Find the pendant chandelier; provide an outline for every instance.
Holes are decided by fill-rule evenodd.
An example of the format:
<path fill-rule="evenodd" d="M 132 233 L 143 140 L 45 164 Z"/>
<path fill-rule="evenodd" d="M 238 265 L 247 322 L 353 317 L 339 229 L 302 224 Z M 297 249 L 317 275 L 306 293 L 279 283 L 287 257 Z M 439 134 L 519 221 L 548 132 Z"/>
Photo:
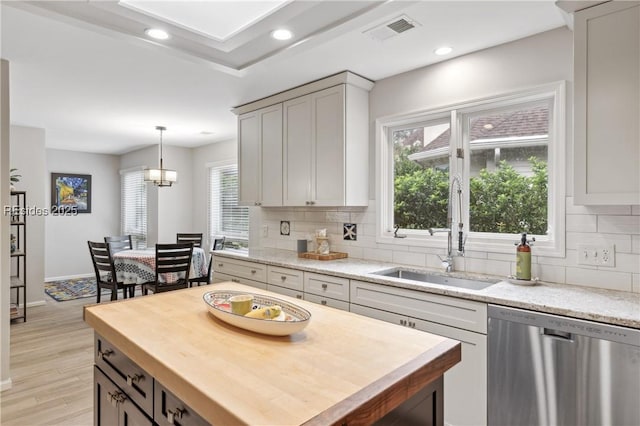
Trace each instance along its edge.
<path fill-rule="evenodd" d="M 166 131 L 166 127 L 162 126 L 156 126 L 156 130 L 160 130 L 160 155 L 159 168 L 155 169 L 144 169 L 144 180 L 147 182 L 153 182 L 155 186 L 164 187 L 169 187 L 177 181 L 177 171 L 163 168 L 163 152 L 162 137 L 163 131 Z"/>

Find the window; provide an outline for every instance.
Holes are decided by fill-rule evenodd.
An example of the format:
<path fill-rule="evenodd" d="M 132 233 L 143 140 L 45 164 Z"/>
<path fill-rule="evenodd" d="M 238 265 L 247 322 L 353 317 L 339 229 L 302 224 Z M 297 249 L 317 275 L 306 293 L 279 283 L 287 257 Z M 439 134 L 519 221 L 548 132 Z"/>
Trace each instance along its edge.
<path fill-rule="evenodd" d="M 209 203 L 208 212 L 209 238 L 212 243 L 215 237 L 225 236 L 225 246 L 248 247 L 249 212 L 247 207 L 238 207 L 238 173 L 236 164 L 218 163 L 209 168 Z"/>
<path fill-rule="evenodd" d="M 559 83 L 509 95 L 457 105 L 447 108 L 378 120 L 378 199 L 378 242 L 441 247 L 443 237 L 429 230 L 453 227 L 453 235 L 461 228 L 475 251 L 513 251 L 513 242 L 522 231 L 534 236 L 547 255 L 563 255 L 564 251 L 564 136 L 564 83 Z M 408 238 L 399 240 L 393 237 L 395 228 Z"/>
<path fill-rule="evenodd" d="M 146 248 L 147 234 L 147 188 L 144 179 L 144 171 L 141 169 L 137 170 L 129 170 L 121 171 L 121 227 L 123 235 L 131 234 L 134 247 L 139 248 Z"/>

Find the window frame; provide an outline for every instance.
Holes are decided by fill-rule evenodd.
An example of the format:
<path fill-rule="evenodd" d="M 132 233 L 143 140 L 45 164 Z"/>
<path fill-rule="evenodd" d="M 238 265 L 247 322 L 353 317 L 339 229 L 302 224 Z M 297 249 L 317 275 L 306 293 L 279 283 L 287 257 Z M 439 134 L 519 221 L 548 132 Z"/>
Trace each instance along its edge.
<path fill-rule="evenodd" d="M 376 164 L 376 242 L 382 244 L 436 248 L 446 247 L 446 233 L 430 236 L 426 231 L 400 230 L 407 238 L 394 238 L 393 219 L 393 141 L 390 135 L 392 130 L 412 125 L 437 120 L 445 116 L 451 117 L 451 130 L 449 180 L 458 175 L 463 176 L 463 221 L 468 238 L 465 247 L 465 251 L 512 253 L 518 234 L 506 234 L 469 232 L 469 193 L 468 188 L 470 160 L 469 138 L 464 136 L 465 127 L 463 120 L 476 114 L 549 99 L 550 103 L 547 165 L 548 177 L 548 209 L 549 235 L 536 236 L 536 251 L 541 255 L 555 257 L 565 257 L 565 247 L 566 139 L 566 81 L 558 81 L 498 95 L 427 109 L 381 117 L 375 120 Z M 464 148 L 464 159 L 455 158 L 456 148 Z"/>
<path fill-rule="evenodd" d="M 138 248 L 142 249 L 147 247 L 148 235 L 148 193 L 147 184 L 144 180 L 144 170 L 147 166 L 141 166 L 119 170 L 120 178 L 120 185 L 121 189 L 120 194 L 121 211 L 120 218 L 120 224 L 121 234 L 126 235 L 131 235 L 133 240 L 134 248 Z M 125 208 L 124 180 L 126 174 L 139 173 L 142 178 L 141 182 L 144 189 L 142 192 L 144 196 L 144 209 L 145 213 L 144 222 L 144 235 L 133 233 L 126 229 Z"/>
<path fill-rule="evenodd" d="M 224 235 L 227 241 L 241 241 L 248 246 L 249 242 L 249 238 L 250 218 L 248 208 L 239 204 L 236 206 L 239 208 L 243 208 L 247 209 L 247 230 L 246 235 L 227 235 L 223 233 L 214 232 L 212 225 L 212 211 L 213 207 L 212 186 L 212 178 L 211 174 L 213 170 L 231 166 L 235 166 L 239 179 L 239 169 L 237 161 L 231 159 L 227 160 L 206 163 L 205 165 L 207 181 L 207 201 L 206 205 L 207 235 L 210 241 L 210 245 L 214 243 L 214 237 Z M 238 198 L 239 196 L 239 187 L 238 189 Z"/>

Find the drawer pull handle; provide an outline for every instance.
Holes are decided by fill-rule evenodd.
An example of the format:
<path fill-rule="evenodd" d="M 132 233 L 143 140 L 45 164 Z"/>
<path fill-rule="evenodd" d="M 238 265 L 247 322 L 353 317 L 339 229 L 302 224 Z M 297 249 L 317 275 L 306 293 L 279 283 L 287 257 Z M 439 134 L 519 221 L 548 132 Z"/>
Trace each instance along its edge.
<path fill-rule="evenodd" d="M 281 276 L 281 280 L 284 281 L 285 281 L 287 277 L 285 276 Z"/>
<path fill-rule="evenodd" d="M 251 270 L 251 273 L 254 274 L 258 271 L 255 270 Z"/>
<path fill-rule="evenodd" d="M 236 278 L 232 278 L 231 281 L 236 283 L 240 283 L 240 280 Z"/>
<path fill-rule="evenodd" d="M 218 263 L 218 267 L 223 267 L 223 263 Z"/>
<path fill-rule="evenodd" d="M 186 409 L 176 408 L 173 411 L 169 409 L 167 409 L 167 420 L 171 425 L 175 424 L 175 419 L 181 419 L 182 417 L 186 412 Z"/>
<path fill-rule="evenodd" d="M 114 354 L 114 351 L 110 349 L 107 349 L 103 351 L 102 350 L 98 350 L 98 357 L 99 359 L 103 359 L 108 357 Z"/>
<path fill-rule="evenodd" d="M 404 325 L 402 326 L 406 325 L 406 321 L 405 320 L 401 320 L 399 321 L 400 325 Z"/>
<path fill-rule="evenodd" d="M 326 282 L 325 284 L 322 284 L 321 286 L 323 290 L 326 290 L 328 286 L 327 286 Z"/>
<path fill-rule="evenodd" d="M 126 381 L 129 386 L 133 386 L 133 384 L 137 384 L 145 379 L 144 375 L 140 374 L 134 374 L 133 376 L 127 375 Z"/>
<path fill-rule="evenodd" d="M 107 391 L 107 398 L 111 404 L 112 406 L 116 407 L 120 404 L 124 402 L 126 398 L 125 394 L 119 391 L 117 391 L 113 393 Z"/>
<path fill-rule="evenodd" d="M 321 305 L 327 305 L 327 301 L 325 300 L 321 300 Z"/>
<path fill-rule="evenodd" d="M 296 297 L 297 299 L 301 299 L 304 297 L 300 294 L 297 294 Z"/>

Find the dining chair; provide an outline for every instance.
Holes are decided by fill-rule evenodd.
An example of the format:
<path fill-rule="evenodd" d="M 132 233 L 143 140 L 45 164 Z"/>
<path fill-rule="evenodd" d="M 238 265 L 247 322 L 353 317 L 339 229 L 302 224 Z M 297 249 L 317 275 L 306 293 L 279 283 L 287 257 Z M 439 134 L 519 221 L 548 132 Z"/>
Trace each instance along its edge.
<path fill-rule="evenodd" d="M 115 269 L 111 253 L 110 244 L 108 243 L 87 241 L 96 277 L 97 289 L 97 303 L 100 303 L 101 297 L 102 289 L 107 289 L 111 290 L 111 300 L 117 300 L 117 293 L 119 289 L 123 289 L 123 296 L 126 300 L 127 296 L 134 297 L 135 284 L 125 284 L 121 282 L 117 282 Z"/>
<path fill-rule="evenodd" d="M 177 233 L 176 243 L 183 243 L 192 242 L 194 245 L 194 247 L 200 247 L 202 246 L 202 242 L 203 234 L 201 233 Z"/>
<path fill-rule="evenodd" d="M 156 256 L 155 277 L 155 281 L 143 284 L 143 294 L 147 295 L 149 291 L 157 293 L 180 289 L 189 287 L 189 273 L 191 264 L 193 248 L 193 243 L 187 243 L 163 244 L 156 244 L 155 249 Z"/>
<path fill-rule="evenodd" d="M 192 287 L 194 283 L 195 284 L 196 284 L 196 282 L 199 287 L 201 283 L 208 284 L 211 282 L 212 265 L 213 261 L 212 259 L 212 255 L 210 255 L 208 267 L 208 271 L 206 276 L 197 277 L 191 278 L 189 280 L 189 287 Z"/>
<path fill-rule="evenodd" d="M 115 253 L 119 251 L 131 249 L 133 248 L 131 235 L 123 235 L 121 236 L 110 236 L 104 237 L 105 243 L 110 243 L 111 254 Z"/>

